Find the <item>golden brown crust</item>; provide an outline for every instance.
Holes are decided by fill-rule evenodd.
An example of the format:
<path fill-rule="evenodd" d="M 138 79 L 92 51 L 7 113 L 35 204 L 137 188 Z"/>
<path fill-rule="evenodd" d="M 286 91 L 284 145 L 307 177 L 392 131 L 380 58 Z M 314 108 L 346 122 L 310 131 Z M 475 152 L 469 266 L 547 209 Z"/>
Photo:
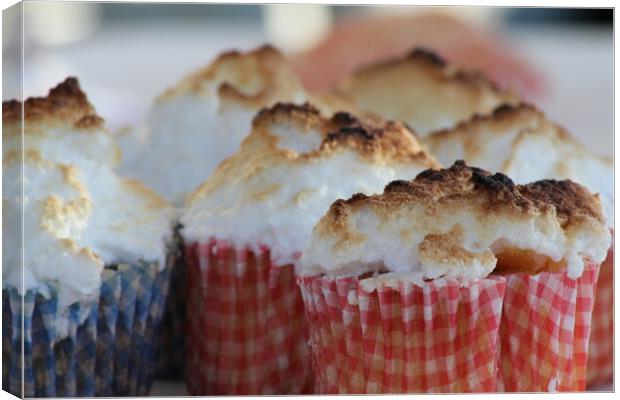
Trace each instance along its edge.
<path fill-rule="evenodd" d="M 460 264 L 470 264 L 475 260 L 484 265 L 488 265 L 494 263 L 495 257 L 491 251 L 479 252 L 472 252 L 462 247 L 464 236 L 464 228 L 460 225 L 456 225 L 454 229 L 444 234 L 430 234 L 426 235 L 418 247 L 420 260 L 425 261 L 457 266 Z"/>
<path fill-rule="evenodd" d="M 363 161 L 381 165 L 417 164 L 424 168 L 440 168 L 439 164 L 431 157 L 419 143 L 414 134 L 401 123 L 386 121 L 369 117 L 357 117 L 345 112 L 339 112 L 329 118 L 322 115 L 318 109 L 310 104 L 296 105 L 288 103 L 278 103 L 273 106 L 259 111 L 253 120 L 252 131 L 243 142 L 238 152 L 220 164 L 213 175 L 191 196 L 190 201 L 198 200 L 225 184 L 232 177 L 243 180 L 248 180 L 272 166 L 279 164 L 299 165 L 317 160 L 348 149 L 355 151 Z M 298 152 L 279 143 L 280 139 L 274 128 L 283 126 L 293 126 L 309 135 L 316 131 L 321 134 L 320 142 L 316 147 L 305 152 Z"/>
<path fill-rule="evenodd" d="M 465 119 L 476 113 L 489 113 L 499 104 L 517 102 L 517 97 L 513 94 L 499 89 L 497 85 L 478 72 L 464 71 L 444 62 L 440 57 L 430 51 L 418 48 L 402 58 L 387 61 L 358 70 L 353 75 L 338 86 L 337 92 L 347 97 L 361 109 L 377 113 L 388 119 L 396 119 L 407 122 L 424 136 L 430 132 Z"/>
<path fill-rule="evenodd" d="M 551 204 L 555 207 L 557 217 L 562 227 L 565 228 L 578 220 L 589 218 L 604 222 L 604 217 L 601 210 L 599 202 L 599 195 L 590 193 L 586 188 L 570 180 L 541 180 L 529 184 L 520 186 L 521 192 L 527 197 Z"/>
<path fill-rule="evenodd" d="M 32 149 L 28 149 L 23 152 L 23 156 L 21 150 L 12 150 L 3 155 L 3 168 L 6 168 L 15 163 L 21 163 L 22 159 L 26 162 L 37 166 L 44 167 L 49 167 L 53 165 L 52 163 L 43 159 L 39 151 Z"/>
<path fill-rule="evenodd" d="M 89 197 L 83 196 L 68 200 L 64 200 L 55 195 L 51 195 L 44 200 L 42 206 L 41 226 L 53 234 L 63 230 L 66 221 L 77 218 L 86 220 L 91 212 L 92 203 Z"/>
<path fill-rule="evenodd" d="M 78 177 L 78 170 L 76 166 L 71 164 L 63 164 L 57 163 L 44 159 L 39 151 L 35 149 L 25 149 L 22 156 L 22 152 L 18 150 L 12 150 L 7 152 L 3 157 L 3 169 L 6 169 L 14 164 L 22 163 L 34 166 L 43 169 L 57 169 L 60 173 L 65 183 L 66 183 L 80 194 L 80 196 L 87 198 L 89 197 L 87 189 L 83 184 Z"/>
<path fill-rule="evenodd" d="M 225 102 L 232 102 L 250 107 L 259 107 L 277 100 L 290 99 L 298 91 L 302 89 L 300 82 L 289 66 L 285 57 L 276 49 L 268 45 L 266 45 L 246 53 L 235 51 L 226 52 L 220 55 L 209 65 L 191 74 L 185 78 L 174 87 L 169 89 L 160 96 L 157 100 L 164 100 L 168 98 L 186 94 L 200 95 L 207 92 L 208 84 L 216 84 L 215 93 Z"/>
<path fill-rule="evenodd" d="M 26 147 L 38 146 L 39 139 L 46 139 L 51 132 L 62 134 L 84 133 L 107 137 L 106 149 L 102 147 L 101 151 L 111 151 L 109 161 L 115 165 L 119 164 L 122 157 L 121 149 L 113 141 L 105 127 L 104 119 L 97 115 L 94 108 L 89 102 L 85 93 L 81 90 L 78 80 L 73 77 L 69 77 L 50 90 L 46 97 L 29 97 L 23 104 L 24 119 L 22 124 L 22 103 L 15 100 L 3 102 L 3 134 L 4 144 L 9 148 L 21 147 L 20 138 L 23 133 L 26 137 Z M 28 142 L 31 138 L 35 142 Z"/>
<path fill-rule="evenodd" d="M 7 169 L 14 164 L 21 163 L 28 164 L 43 169 L 53 169 L 55 168 L 59 170 L 65 182 L 79 193 L 83 197 L 88 197 L 88 193 L 85 187 L 79 179 L 77 167 L 74 165 L 60 164 L 44 159 L 39 151 L 35 149 L 25 149 L 23 153 L 18 150 L 12 150 L 7 152 L 3 157 L 3 169 Z"/>
<path fill-rule="evenodd" d="M 50 90 L 46 97 L 29 97 L 23 104 L 24 119 L 27 131 L 34 131 L 39 124 L 55 125 L 60 124 L 72 125 L 79 129 L 103 128 L 103 119 L 96 115 L 94 107 L 89 103 L 85 93 L 81 90 L 78 80 L 74 77 L 69 77 L 64 81 Z M 3 121 L 5 135 L 21 133 L 22 103 L 16 100 L 3 101 Z"/>
<path fill-rule="evenodd" d="M 543 241 L 563 233 L 569 249 L 586 234 L 601 240 L 608 234 L 598 197 L 572 181 L 543 180 L 526 185 L 518 185 L 501 173 L 493 174 L 458 161 L 448 169 L 423 171 L 412 181 L 394 181 L 387 185 L 382 194 L 372 195 L 357 194 L 346 200 L 336 200 L 316 227 L 313 235 L 318 238 L 330 238 L 325 242 L 333 252 L 344 254 L 348 248 L 354 249 L 367 239 L 368 229 L 359 229 L 362 220 L 360 216 L 369 214 L 379 221 L 377 235 L 383 235 L 387 232 L 399 234 L 404 246 L 414 241 L 412 234 L 424 236 L 417 246 L 419 259 L 426 266 L 451 266 L 457 269 L 463 266 L 493 266 L 495 274 L 522 272 L 532 274 L 542 271 L 557 271 L 567 267 L 569 260 L 566 256 L 557 261 L 547 254 L 542 254 L 530 247 L 521 248 L 510 239 L 504 239 L 523 231 L 519 227 L 535 224 Z M 462 244 L 473 241 L 482 251 L 473 251 Z M 523 243 L 532 243 L 533 238 L 529 237 Z"/>
<path fill-rule="evenodd" d="M 358 194 L 347 200 L 339 200 L 333 203 L 328 213 L 329 219 L 325 226 L 333 225 L 336 229 L 347 225 L 345 220 L 352 210 L 370 205 L 377 209 L 387 210 L 405 204 L 423 203 L 430 212 L 441 207 L 478 207 L 480 212 L 487 213 L 500 212 L 506 214 L 532 215 L 549 212 L 553 207 L 562 226 L 565 230 L 569 225 L 590 219 L 603 223 L 604 219 L 601 210 L 598 198 L 580 185 L 568 180 L 564 181 L 545 180 L 526 185 L 517 185 L 505 175 L 500 173 L 493 174 L 475 167 L 470 167 L 462 161 L 457 161 L 448 169 L 422 171 L 413 181 L 393 181 L 385 187 L 383 194 L 370 196 Z"/>
<path fill-rule="evenodd" d="M 424 65 L 436 72 L 436 76 L 446 80 L 463 83 L 462 84 L 493 92 L 499 96 L 509 95 L 507 93 L 503 93 L 497 84 L 488 78 L 483 73 L 476 71 L 468 71 L 461 69 L 449 64 L 440 56 L 429 49 L 418 47 L 410 52 L 405 58 L 411 62 Z M 386 64 L 403 62 L 400 60 L 396 59 L 387 62 Z"/>
<path fill-rule="evenodd" d="M 444 143 L 455 141 L 463 145 L 463 151 L 462 158 L 471 162 L 479 157 L 483 157 L 477 162 L 485 164 L 486 158 L 495 156 L 494 149 L 489 147 L 492 143 L 485 135 L 497 136 L 514 134 L 515 138 L 510 144 L 511 153 L 524 141 L 528 140 L 530 135 L 547 137 L 559 148 L 567 144 L 571 150 L 570 157 L 582 156 L 589 158 L 596 158 L 611 167 L 613 163 L 611 159 L 592 153 L 560 126 L 549 121 L 544 113 L 531 104 L 521 102 L 513 104 L 502 104 L 488 114 L 475 114 L 469 119 L 461 122 L 454 127 L 437 131 L 430 134 L 424 141 L 428 146 L 431 153 L 441 154 Z M 509 171 L 513 161 L 511 156 L 503 160 L 502 171 Z M 557 168 L 562 168 L 562 160 L 557 164 Z M 562 171 L 556 171 L 562 176 Z"/>
<path fill-rule="evenodd" d="M 534 106 L 530 104 L 522 102 L 513 104 L 505 103 L 498 106 L 491 112 L 486 114 L 478 113 L 472 115 L 470 119 L 461 121 L 453 127 L 438 130 L 434 132 L 428 137 L 427 141 L 438 141 L 455 136 L 464 135 L 470 135 L 478 132 L 483 128 L 487 126 L 498 129 L 511 126 L 520 125 L 524 128 L 532 128 L 541 124 L 545 119 L 544 114 Z"/>
<path fill-rule="evenodd" d="M 104 119 L 96 115 L 86 115 L 75 122 L 74 125 L 75 127 L 80 129 L 99 128 L 104 128 Z"/>
<path fill-rule="evenodd" d="M 74 240 L 67 238 L 59 239 L 60 245 L 67 250 L 73 253 L 77 253 L 80 256 L 103 265 L 103 260 L 89 248 L 85 247 L 80 248 L 78 244 Z"/>
<path fill-rule="evenodd" d="M 323 139 L 318 149 L 300 155 L 302 159 L 313 158 L 322 156 L 345 149 L 355 149 L 363 159 L 375 162 L 398 163 L 405 163 L 415 161 L 426 163 L 431 167 L 438 168 L 439 164 L 424 150 L 417 140 L 415 134 L 400 122 L 386 121 L 377 118 L 367 117 L 358 117 L 346 112 L 337 112 L 328 118 L 323 116 L 317 108 L 307 103 L 300 105 L 288 103 L 278 103 L 272 107 L 263 109 L 258 113 L 253 122 L 254 129 L 258 131 L 268 131 L 272 125 L 288 122 L 301 126 L 306 130 L 315 129 L 321 132 Z"/>

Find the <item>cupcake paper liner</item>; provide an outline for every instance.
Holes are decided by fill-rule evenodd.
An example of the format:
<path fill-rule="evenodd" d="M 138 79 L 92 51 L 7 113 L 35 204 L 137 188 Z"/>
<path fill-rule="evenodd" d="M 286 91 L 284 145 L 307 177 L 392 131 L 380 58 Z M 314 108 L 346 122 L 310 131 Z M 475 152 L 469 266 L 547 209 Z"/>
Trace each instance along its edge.
<path fill-rule="evenodd" d="M 303 295 L 309 327 L 313 361 L 318 391 L 326 394 L 395 393 L 429 392 L 433 393 L 493 391 L 495 387 L 499 328 L 505 285 L 504 279 L 489 278 L 465 284 L 447 280 L 426 282 L 419 286 L 411 282 L 399 282 L 398 289 L 385 287 L 370 292 L 364 291 L 357 278 L 304 277 L 297 279 Z"/>
<path fill-rule="evenodd" d="M 312 391 L 311 361 L 307 338 L 307 329 L 300 292 L 295 282 L 293 265 L 277 266 L 272 264 L 269 250 L 265 249 L 258 255 L 249 250 L 237 251 L 224 243 L 213 240 L 207 243 L 193 244 L 186 249 L 188 302 L 187 375 L 188 391 L 193 395 L 274 394 L 289 394 L 308 393 Z"/>
<path fill-rule="evenodd" d="M 56 326 L 59 319 L 58 298 L 54 293 L 48 299 L 31 289 L 23 297 L 13 288 L 3 289 L 3 389 L 18 396 L 31 397 L 47 397 L 147 395 L 152 383 L 152 371 L 155 360 L 155 338 L 168 288 L 169 267 L 160 271 L 157 264 L 140 263 L 136 265 L 121 264 L 104 269 L 98 302 L 86 304 L 76 303 L 70 307 L 68 319 L 68 336 L 60 338 Z M 24 328 L 22 337 L 22 320 Z"/>
<path fill-rule="evenodd" d="M 185 373 L 185 339 L 187 335 L 187 323 L 186 310 L 187 304 L 186 281 L 186 270 L 183 240 L 179 233 L 180 225 L 175 228 L 174 237 L 170 249 L 170 255 L 175 258 L 171 268 L 170 277 L 170 288 L 164 308 L 158 341 L 158 351 L 155 372 L 155 378 L 173 380 L 182 380 Z"/>
<path fill-rule="evenodd" d="M 370 292 L 363 289 L 357 277 L 341 278 L 324 276 L 298 278 L 309 326 L 313 362 L 318 392 L 328 394 L 412 393 L 417 392 L 442 393 L 507 391 L 512 392 L 585 391 L 587 357 L 595 290 L 600 266 L 588 263 L 581 277 L 576 280 L 570 279 L 565 272 L 530 274 L 521 273 L 498 276 L 467 283 L 445 280 L 430 281 L 420 285 L 404 281 L 398 282 L 397 288 L 385 286 Z"/>
<path fill-rule="evenodd" d="M 610 250 L 606 259 L 601 266 L 598 283 L 596 288 L 594 306 L 592 314 L 592 323 L 588 353 L 587 370 L 587 386 L 591 387 L 613 381 L 613 376 L 614 318 L 613 314 L 614 306 L 614 283 L 613 278 L 614 274 L 613 247 Z"/>
<path fill-rule="evenodd" d="M 506 280 L 506 287 L 500 331 L 500 349 L 498 391 L 521 392 L 576 391 L 585 390 L 587 351 L 594 296 L 599 269 L 599 265 L 587 264 L 581 277 L 576 280 L 570 279 L 565 272 L 551 273 L 545 272 L 534 275 L 519 273 L 504 276 Z"/>

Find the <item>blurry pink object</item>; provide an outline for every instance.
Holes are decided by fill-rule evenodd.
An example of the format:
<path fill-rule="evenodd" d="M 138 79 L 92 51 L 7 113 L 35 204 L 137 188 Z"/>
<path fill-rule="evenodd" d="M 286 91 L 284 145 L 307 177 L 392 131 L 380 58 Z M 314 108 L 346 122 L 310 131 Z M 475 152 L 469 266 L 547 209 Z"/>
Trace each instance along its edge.
<path fill-rule="evenodd" d="M 323 42 L 313 49 L 293 57 L 293 66 L 309 90 L 320 91 L 328 90 L 337 82 L 343 79 L 352 71 L 360 67 L 405 54 L 415 47 L 424 47 L 433 50 L 449 62 L 465 69 L 481 71 L 503 88 L 513 90 L 526 100 L 538 98 L 543 92 L 543 81 L 541 75 L 514 52 L 512 48 L 493 32 L 474 26 L 451 16 L 430 13 L 422 15 L 355 18 L 337 24 L 331 34 Z"/>

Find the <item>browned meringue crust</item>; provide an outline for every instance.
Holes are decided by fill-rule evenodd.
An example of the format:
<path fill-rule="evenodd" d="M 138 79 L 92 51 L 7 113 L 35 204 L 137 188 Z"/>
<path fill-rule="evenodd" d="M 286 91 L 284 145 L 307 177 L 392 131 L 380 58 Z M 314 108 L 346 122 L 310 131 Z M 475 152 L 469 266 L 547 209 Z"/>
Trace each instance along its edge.
<path fill-rule="evenodd" d="M 96 115 L 94 107 L 88 101 L 86 94 L 81 90 L 78 80 L 74 77 L 68 77 L 62 83 L 51 89 L 46 97 L 30 97 L 23 103 L 24 121 L 30 131 L 35 132 L 37 127 L 41 125 L 53 126 L 62 125 L 71 125 L 80 129 L 104 129 L 104 120 Z M 22 103 L 16 100 L 3 101 L 3 136 L 21 134 Z"/>
<path fill-rule="evenodd" d="M 519 132 L 534 131 L 541 129 L 548 129 L 560 139 L 578 144 L 572 136 L 561 127 L 549 121 L 541 110 L 530 104 L 522 102 L 512 104 L 501 104 L 490 113 L 486 114 L 475 113 L 470 119 L 462 121 L 453 127 L 435 131 L 424 140 L 430 145 L 434 145 L 448 139 L 461 138 L 465 148 L 465 159 L 476 157 L 480 148 L 480 144 L 478 136 L 484 128 L 494 132 L 507 130 L 511 128 L 518 128 Z"/>
<path fill-rule="evenodd" d="M 462 70 L 448 64 L 436 54 L 426 49 L 416 48 L 405 57 L 391 60 L 360 69 L 338 86 L 337 92 L 347 95 L 359 108 L 380 114 L 384 117 L 406 121 L 416 120 L 432 125 L 443 116 L 447 116 L 456 121 L 463 120 L 476 113 L 488 113 L 500 104 L 516 102 L 517 98 L 514 94 L 499 89 L 497 85 L 480 73 Z M 400 105 L 394 102 L 397 95 Z M 419 132 L 424 135 L 428 132 Z"/>
<path fill-rule="evenodd" d="M 416 163 L 428 168 L 437 168 L 441 167 L 422 147 L 413 132 L 400 122 L 385 121 L 375 117 L 358 117 L 346 112 L 338 112 L 329 118 L 324 116 L 317 108 L 307 103 L 300 105 L 288 103 L 278 103 L 271 107 L 262 109 L 254 118 L 251 132 L 243 142 L 238 152 L 220 164 L 212 176 L 192 194 L 190 201 L 202 198 L 219 186 L 224 185 L 229 177 L 234 176 L 249 180 L 252 176 L 276 164 L 287 163 L 292 166 L 311 162 L 334 153 L 348 149 L 356 151 L 361 159 L 371 163 L 389 165 Z M 323 138 L 321 143 L 316 149 L 303 153 L 278 146 L 278 136 L 272 132 L 273 126 L 292 125 L 309 134 L 310 130 L 320 131 Z"/>
<path fill-rule="evenodd" d="M 485 124 L 493 124 L 494 127 L 509 127 L 517 124 L 532 128 L 539 126 L 546 122 L 545 115 L 533 105 L 523 102 L 518 102 L 513 104 L 505 103 L 498 106 L 491 112 L 486 114 L 478 113 L 472 115 L 470 119 L 460 122 L 453 127 L 435 131 L 432 135 L 438 137 L 456 135 L 456 132 L 462 132 L 461 134 L 469 133 L 479 128 Z"/>
<path fill-rule="evenodd" d="M 355 74 L 362 78 L 367 74 L 374 74 L 381 70 L 386 71 L 393 67 L 402 65 L 406 63 L 421 68 L 426 68 L 430 78 L 446 82 L 459 82 L 471 88 L 493 92 L 499 95 L 503 93 L 496 84 L 481 73 L 476 71 L 468 71 L 459 69 L 453 65 L 449 64 L 437 54 L 428 49 L 417 47 L 403 58 L 390 60 L 360 69 Z"/>
<path fill-rule="evenodd" d="M 383 194 L 373 195 L 356 194 L 347 200 L 338 200 L 332 204 L 328 212 L 315 229 L 319 235 L 341 236 L 348 234 L 347 222 L 354 210 L 369 207 L 386 218 L 390 215 L 390 210 L 410 204 L 423 204 L 428 213 L 434 213 L 441 209 L 446 210 L 468 209 L 475 215 L 501 214 L 516 219 L 529 219 L 537 215 L 555 211 L 556 218 L 564 231 L 591 226 L 596 227 L 604 226 L 604 220 L 598 196 L 592 194 L 582 186 L 569 180 L 543 180 L 525 185 L 516 185 L 506 175 L 499 173 L 493 174 L 478 168 L 468 166 L 464 161 L 460 160 L 447 169 L 422 171 L 413 181 L 396 180 L 390 183 L 385 187 Z M 500 273 L 555 271 L 563 267 L 563 263 L 553 261 L 547 257 L 538 255 L 531 251 L 512 248 L 505 248 L 500 254 L 496 254 L 498 261 L 494 273 Z M 458 236 L 458 232 L 433 239 L 437 240 L 446 240 L 452 243 Z M 343 238 L 343 241 L 355 241 L 355 238 Z"/>
<path fill-rule="evenodd" d="M 290 67 L 285 57 L 276 48 L 266 45 L 246 53 L 232 51 L 221 54 L 209 65 L 189 75 L 175 86 L 169 89 L 160 96 L 158 100 L 185 94 L 199 95 L 205 91 L 204 83 L 210 81 L 220 81 L 217 90 L 217 94 L 225 103 L 229 101 L 255 107 L 259 107 L 279 99 L 288 99 L 298 91 L 302 89 L 302 84 Z"/>
<path fill-rule="evenodd" d="M 464 145 L 467 159 L 477 155 L 480 147 L 476 136 L 486 127 L 494 131 L 504 130 L 513 127 L 518 127 L 523 130 L 535 129 L 543 125 L 548 123 L 543 113 L 532 105 L 521 102 L 514 104 L 502 104 L 497 107 L 490 113 L 484 114 L 476 113 L 468 119 L 460 122 L 453 127 L 439 130 L 428 136 L 425 141 L 433 145 L 447 139 L 456 138 L 461 138 Z M 564 139 L 568 139 L 571 137 L 562 129 L 558 130 Z"/>
<path fill-rule="evenodd" d="M 300 160 L 319 157 L 345 149 L 355 149 L 365 160 L 377 163 L 394 164 L 410 162 L 414 161 L 428 163 L 430 167 L 438 168 L 439 164 L 425 151 L 418 141 L 416 135 L 400 122 L 387 121 L 371 116 L 358 117 L 346 112 L 337 112 L 328 118 L 322 115 L 318 109 L 308 103 L 301 105 L 296 105 L 288 103 L 278 103 L 272 107 L 261 110 L 253 120 L 253 130 L 260 136 L 265 134 L 270 135 L 269 130 L 271 126 L 284 123 L 291 123 L 306 130 L 315 129 L 319 130 L 323 136 L 322 143 L 318 149 L 305 153 L 299 154 Z M 252 143 L 252 133 L 247 141 Z M 277 144 L 273 150 L 278 151 Z"/>
<path fill-rule="evenodd" d="M 477 259 L 483 264 L 492 264 L 494 261 L 494 255 L 490 251 L 474 253 L 463 248 L 462 244 L 465 232 L 462 226 L 458 225 L 448 232 L 443 234 L 427 234 L 424 239 L 418 246 L 420 260 L 426 259 L 431 260 L 440 260 L 445 263 L 450 263 L 456 265 L 460 262 L 466 261 L 471 262 Z"/>
<path fill-rule="evenodd" d="M 527 140 L 527 135 L 542 135 L 550 138 L 552 142 L 559 148 L 560 145 L 568 145 L 571 150 L 570 157 L 596 158 L 611 166 L 613 162 L 610 158 L 598 155 L 592 152 L 579 142 L 562 127 L 548 120 L 544 113 L 531 104 L 521 102 L 514 104 L 503 104 L 499 106 L 490 114 L 476 114 L 469 119 L 461 122 L 452 128 L 437 131 L 426 137 L 424 142 L 432 153 L 436 152 L 440 155 L 442 144 L 446 141 L 455 140 L 463 144 L 464 152 L 462 157 L 466 160 L 474 160 L 484 152 L 490 145 L 483 135 L 488 132 L 499 134 L 517 130 L 517 136 L 510 144 L 512 152 L 521 144 L 523 140 Z M 502 170 L 508 170 L 513 164 L 513 158 L 509 157 L 503 161 Z M 557 167 L 558 173 L 562 174 L 566 164 L 569 160 L 559 161 Z"/>

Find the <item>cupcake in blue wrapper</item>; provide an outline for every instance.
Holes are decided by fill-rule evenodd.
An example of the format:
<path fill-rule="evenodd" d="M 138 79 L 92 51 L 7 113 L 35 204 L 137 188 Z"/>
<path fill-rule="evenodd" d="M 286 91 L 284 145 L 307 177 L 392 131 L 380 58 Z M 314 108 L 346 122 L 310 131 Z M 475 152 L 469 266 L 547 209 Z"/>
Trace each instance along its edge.
<path fill-rule="evenodd" d="M 3 389 L 18 396 L 41 397 L 146 395 L 150 390 L 157 349 L 155 345 L 169 284 L 170 265 L 175 262 L 171 252 L 173 211 L 169 205 L 137 181 L 119 177 L 113 169 L 120 161 L 120 152 L 74 78 L 69 78 L 41 98 L 30 98 L 23 104 L 16 101 L 3 102 L 3 310 Z"/>

